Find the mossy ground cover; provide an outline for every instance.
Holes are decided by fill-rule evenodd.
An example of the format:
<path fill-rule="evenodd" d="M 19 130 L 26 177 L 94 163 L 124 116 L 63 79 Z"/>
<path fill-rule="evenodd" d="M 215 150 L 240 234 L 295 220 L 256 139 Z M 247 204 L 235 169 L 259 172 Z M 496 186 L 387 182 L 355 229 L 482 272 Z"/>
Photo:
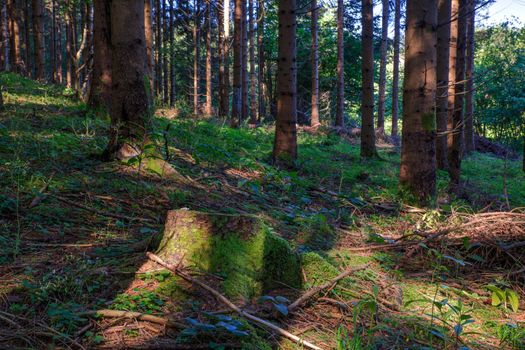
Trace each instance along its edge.
<path fill-rule="evenodd" d="M 192 273 L 234 299 L 236 290 L 244 296 L 234 300 L 326 349 L 395 348 L 523 348 L 523 312 L 491 306 L 487 284 L 506 286 L 522 293 L 519 286 L 495 268 L 476 281 L 466 279 L 477 267 L 461 266 L 461 257 L 437 259 L 429 247 L 407 262 L 402 252 L 354 251 L 365 244 L 388 243 L 389 233 L 404 234 L 441 225 L 451 213 L 475 211 L 486 205 L 496 209 L 522 206 L 525 202 L 525 178 L 517 161 L 499 159 L 485 154 L 473 154 L 464 161 L 465 196 L 454 197 L 448 194 L 446 173 L 439 172 L 439 211 L 406 210 L 407 199 L 398 189 L 399 150 L 391 145 L 380 148 L 378 160 L 360 160 L 358 142 L 327 133 L 299 132 L 299 159 L 296 171 L 277 169 L 269 162 L 273 136 L 271 127 L 229 129 L 223 121 L 169 117 L 173 111 L 165 110 L 155 119 L 152 137 L 158 153 L 172 165 L 179 175 L 169 178 L 121 164 L 100 162 L 97 158 L 106 144 L 107 120 L 96 116 L 61 87 L 43 85 L 7 73 L 0 76 L 4 91 L 5 110 L 0 115 L 0 241 L 1 311 L 13 316 L 15 321 L 38 319 L 63 335 L 53 339 L 44 336 L 27 339 L 22 331 L 11 344 L 39 349 L 50 341 L 60 345 L 65 336 L 77 338 L 87 348 L 149 342 L 167 338 L 191 344 L 232 343 L 245 348 L 298 348 L 293 344 L 249 325 L 232 323 L 240 333 L 207 332 L 204 325 L 217 325 L 220 319 L 208 313 L 224 308 L 211 296 L 148 262 L 144 254 L 149 241 L 161 234 L 167 210 L 186 208 L 201 212 L 254 216 L 264 224 L 271 239 L 283 239 L 301 263 L 297 284 L 280 283 L 242 290 L 248 284 L 193 263 Z M 345 268 L 370 263 L 370 268 L 346 279 L 285 319 L 276 317 L 276 311 L 270 302 L 257 303 L 258 294 L 296 298 L 303 290 L 327 281 Z M 199 320 L 200 331 L 173 329 L 165 334 L 161 326 L 145 323 L 86 318 L 85 311 L 106 308 L 135 311 L 174 318 Z M 459 336 L 454 336 L 459 302 L 468 322 Z M 238 264 L 242 276 L 246 267 L 242 258 L 230 257 L 229 272 Z M 229 241 L 226 252 L 245 248 L 239 240 Z"/>

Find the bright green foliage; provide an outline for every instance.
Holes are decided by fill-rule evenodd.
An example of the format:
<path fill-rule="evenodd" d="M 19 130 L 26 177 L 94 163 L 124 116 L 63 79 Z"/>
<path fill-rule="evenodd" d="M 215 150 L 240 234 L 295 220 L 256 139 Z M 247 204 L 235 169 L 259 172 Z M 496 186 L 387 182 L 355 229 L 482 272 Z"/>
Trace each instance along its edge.
<path fill-rule="evenodd" d="M 481 29 L 476 32 L 476 48 L 475 65 L 476 87 L 476 101 L 475 120 L 477 120 L 478 132 L 508 143 L 514 143 L 521 140 L 525 132 L 525 74 L 525 27 L 517 28 L 507 22 L 496 26 Z"/>

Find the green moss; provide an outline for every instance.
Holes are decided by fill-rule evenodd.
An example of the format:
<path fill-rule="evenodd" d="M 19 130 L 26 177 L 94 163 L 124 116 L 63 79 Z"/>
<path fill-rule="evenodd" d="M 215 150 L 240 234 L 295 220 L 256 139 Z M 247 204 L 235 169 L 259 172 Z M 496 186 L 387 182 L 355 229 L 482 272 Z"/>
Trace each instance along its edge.
<path fill-rule="evenodd" d="M 312 286 L 316 286 L 326 282 L 336 277 L 339 273 L 338 269 L 331 264 L 326 260 L 318 254 L 313 252 L 309 252 L 302 255 L 301 260 L 302 267 L 307 279 L 307 288 Z"/>
<path fill-rule="evenodd" d="M 200 270 L 220 275 L 224 278 L 222 286 L 226 295 L 248 298 L 258 295 L 271 288 L 276 286 L 278 281 L 294 287 L 300 287 L 300 272 L 298 259 L 287 242 L 271 232 L 270 228 L 257 218 L 249 216 L 210 214 L 179 210 L 169 212 L 165 232 L 157 253 L 167 260 L 173 262 L 183 259 L 185 265 L 194 267 Z"/>

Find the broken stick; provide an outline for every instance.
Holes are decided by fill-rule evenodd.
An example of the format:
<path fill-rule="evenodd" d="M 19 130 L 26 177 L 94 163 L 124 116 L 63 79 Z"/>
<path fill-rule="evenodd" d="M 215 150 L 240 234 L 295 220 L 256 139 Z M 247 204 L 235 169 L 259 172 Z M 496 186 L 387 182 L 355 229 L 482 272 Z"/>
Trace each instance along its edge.
<path fill-rule="evenodd" d="M 371 264 L 367 264 L 365 265 L 359 266 L 355 268 L 346 270 L 333 279 L 319 286 L 312 288 L 306 292 L 294 302 L 288 306 L 288 311 L 292 311 L 306 303 L 308 300 L 320 292 L 334 285 L 339 281 L 344 278 L 349 276 L 359 271 L 367 269 Z"/>
<path fill-rule="evenodd" d="M 243 317 L 256 324 L 270 329 L 281 335 L 286 337 L 304 346 L 313 350 L 323 350 L 315 345 L 306 341 L 268 321 L 248 313 L 241 309 L 220 293 L 211 287 L 199 281 L 179 269 L 178 266 L 167 263 L 155 254 L 148 252 L 147 255 L 149 259 L 168 269 L 173 273 L 179 276 L 185 280 L 199 286 L 212 294 L 218 300 Z"/>

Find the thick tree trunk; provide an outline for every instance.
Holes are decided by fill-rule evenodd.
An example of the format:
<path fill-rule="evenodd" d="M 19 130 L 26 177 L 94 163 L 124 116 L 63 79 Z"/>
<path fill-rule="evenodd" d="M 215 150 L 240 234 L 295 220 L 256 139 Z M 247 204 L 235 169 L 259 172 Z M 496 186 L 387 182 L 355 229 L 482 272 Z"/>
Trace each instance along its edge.
<path fill-rule="evenodd" d="M 111 70 L 112 66 L 111 55 L 111 1 L 103 0 L 94 0 L 94 31 L 93 35 L 94 41 L 94 51 L 93 74 L 89 99 L 87 104 L 96 109 L 103 107 L 110 112 L 111 100 L 111 91 L 112 75 Z"/>
<path fill-rule="evenodd" d="M 336 116 L 335 125 L 340 127 L 344 127 L 344 101 L 345 97 L 344 92 L 344 5 L 343 0 L 338 0 L 337 15 L 337 89 L 336 112 Z"/>
<path fill-rule="evenodd" d="M 112 49 L 112 78 L 113 76 L 110 140 L 105 153 L 108 158 L 126 159 L 137 154 L 137 149 L 141 148 L 146 140 L 149 114 L 149 103 L 150 99 L 144 80 L 147 76 L 147 66 L 146 43 L 144 25 L 144 0 L 111 0 L 111 12 L 119 16 L 112 16 L 111 25 Z"/>
<path fill-rule="evenodd" d="M 160 96 L 162 92 L 162 72 L 161 67 L 162 69 L 161 62 L 162 40 L 161 36 L 162 30 L 161 23 L 161 4 L 160 0 L 155 0 L 154 7 L 155 5 L 155 87 L 156 95 Z"/>
<path fill-rule="evenodd" d="M 385 123 L 385 106 L 386 84 L 387 47 L 388 39 L 389 8 L 389 0 L 382 0 L 382 31 L 380 51 L 380 61 L 379 84 L 378 109 L 377 128 L 379 132 L 384 133 Z"/>
<path fill-rule="evenodd" d="M 264 0 L 258 0 L 258 9 L 257 14 L 258 22 L 257 26 L 258 36 L 258 92 L 258 109 L 259 107 L 258 115 L 259 123 L 266 116 L 267 94 L 267 90 L 265 76 L 266 65 L 265 54 L 264 36 L 265 14 Z"/>
<path fill-rule="evenodd" d="M 76 84 L 75 85 L 74 62 L 73 54 L 74 48 L 74 26 L 72 16 L 70 12 L 66 11 L 66 45 L 66 83 L 68 88 L 73 88 Z"/>
<path fill-rule="evenodd" d="M 436 125 L 434 110 L 436 87 L 436 50 L 437 36 L 436 32 L 437 22 L 437 0 L 408 0 L 405 42 L 405 63 L 403 109 L 402 138 L 400 179 L 400 185 L 409 190 L 421 203 L 425 203 L 435 195 L 436 189 L 436 171 L 435 148 Z"/>
<path fill-rule="evenodd" d="M 63 57 L 62 32 L 63 34 L 62 22 L 59 17 L 58 19 L 56 28 L 57 32 L 56 49 L 57 71 L 57 82 L 61 84 L 63 83 L 63 78 L 64 74 L 63 73 Z M 59 5 L 58 3 L 56 4 L 58 12 L 60 10 Z"/>
<path fill-rule="evenodd" d="M 292 166 L 297 158 L 297 133 L 296 129 L 297 111 L 297 90 L 296 82 L 297 78 L 296 63 L 296 0 L 281 0 L 279 3 L 278 15 L 279 25 L 278 44 L 279 42 L 278 57 L 278 70 L 277 91 L 278 95 L 277 108 L 277 115 L 273 155 L 274 162 L 287 166 Z"/>
<path fill-rule="evenodd" d="M 195 13 L 194 15 L 193 38 L 194 49 L 193 80 L 193 111 L 194 115 L 199 115 L 199 90 L 200 80 L 199 71 L 200 67 L 199 63 L 200 53 L 200 20 L 199 16 L 200 8 L 200 0 L 194 0 L 194 9 Z"/>
<path fill-rule="evenodd" d="M 233 75 L 233 100 L 231 124 L 232 127 L 239 127 L 242 116 L 242 50 L 242 27 L 243 23 L 242 18 L 243 11 L 242 10 L 245 0 L 235 0 L 234 19 L 234 52 Z"/>
<path fill-rule="evenodd" d="M 250 73 L 250 87 L 249 91 L 250 97 L 250 124 L 254 125 L 257 124 L 258 118 L 257 97 L 257 93 L 256 89 L 257 85 L 256 77 L 257 77 L 255 66 L 255 44 L 254 37 L 255 39 L 254 24 L 255 19 L 254 16 L 254 0 L 249 0 L 249 8 L 248 12 L 249 18 L 249 30 L 248 34 L 249 38 L 249 51 Z"/>
<path fill-rule="evenodd" d="M 7 71 L 7 64 L 8 60 L 7 49 L 8 45 L 6 43 L 8 36 L 5 29 L 7 21 L 5 13 L 5 2 L 1 0 L 0 5 L 0 71 Z"/>
<path fill-rule="evenodd" d="M 311 63 L 312 67 L 311 88 L 311 115 L 310 126 L 316 126 L 320 124 L 319 119 L 319 78 L 318 67 L 319 63 L 318 48 L 318 15 L 317 0 L 312 0 L 311 5 L 311 32 L 312 36 L 311 51 Z"/>
<path fill-rule="evenodd" d="M 145 28 L 146 52 L 147 56 L 147 76 L 148 74 L 150 84 L 149 89 L 149 96 L 153 98 L 154 87 L 155 89 L 154 68 L 155 62 L 154 53 L 153 46 L 154 48 L 153 38 L 154 34 L 153 29 L 152 4 L 152 0 L 144 0 L 144 16 L 145 20 L 144 24 Z M 149 102 L 152 104 L 152 101 Z"/>
<path fill-rule="evenodd" d="M 453 144 L 453 137 L 454 127 L 453 118 L 455 107 L 455 102 L 456 98 L 455 93 L 456 71 L 457 44 L 458 34 L 458 18 L 459 0 L 451 0 L 450 32 L 449 58 L 448 77 L 448 105 L 447 134 L 447 161 L 449 168 L 450 166 Z"/>
<path fill-rule="evenodd" d="M 35 79 L 42 81 L 45 79 L 44 52 L 44 23 L 43 4 L 41 0 L 32 0 L 33 29 L 34 35 L 34 45 L 36 74 Z"/>
<path fill-rule="evenodd" d="M 206 99 L 205 114 L 210 117 L 213 113 L 212 96 L 212 61 L 211 32 L 211 0 L 206 0 Z"/>
<path fill-rule="evenodd" d="M 465 80 L 466 78 L 465 111 L 465 131 L 464 129 L 465 144 L 464 149 L 466 153 L 470 153 L 475 150 L 474 137 L 474 66 L 475 44 L 474 40 L 475 24 L 475 4 L 474 0 L 467 0 L 468 4 L 467 13 L 468 13 L 466 26 L 467 26 L 466 60 L 466 73 Z"/>
<path fill-rule="evenodd" d="M 466 24 L 467 4 L 467 0 L 459 0 L 459 10 L 457 24 L 457 51 L 455 75 L 455 92 L 454 111 L 452 117 L 452 142 L 449 148 L 449 172 L 452 186 L 456 186 L 460 182 L 462 154 L 463 148 L 464 112 L 465 71 L 466 65 L 466 35 L 467 28 Z"/>
<path fill-rule="evenodd" d="M 400 35 L 401 27 L 400 23 L 401 17 L 401 0 L 395 0 L 394 38 L 393 69 L 392 94 L 392 121 L 391 136 L 395 138 L 398 136 L 399 105 L 399 72 L 400 58 L 399 60 L 400 52 Z"/>
<path fill-rule="evenodd" d="M 451 0 L 438 0 L 438 21 L 439 25 L 437 31 L 437 56 L 436 69 L 437 79 L 436 102 L 437 135 L 436 140 L 436 153 L 437 167 L 440 169 L 448 169 L 447 132 L 448 110 L 449 74 L 450 38 Z"/>
<path fill-rule="evenodd" d="M 362 0 L 362 87 L 361 110 L 362 118 L 361 141 L 361 157 L 375 157 L 377 153 L 375 145 L 374 114 L 374 66 L 373 37 L 373 0 Z"/>
<path fill-rule="evenodd" d="M 21 54 L 20 30 L 18 14 L 16 6 L 15 0 L 7 0 L 7 9 L 8 21 L 9 33 L 10 49 L 9 51 L 10 55 L 9 59 L 12 71 L 20 74 L 24 74 L 25 70 L 25 66 Z"/>

